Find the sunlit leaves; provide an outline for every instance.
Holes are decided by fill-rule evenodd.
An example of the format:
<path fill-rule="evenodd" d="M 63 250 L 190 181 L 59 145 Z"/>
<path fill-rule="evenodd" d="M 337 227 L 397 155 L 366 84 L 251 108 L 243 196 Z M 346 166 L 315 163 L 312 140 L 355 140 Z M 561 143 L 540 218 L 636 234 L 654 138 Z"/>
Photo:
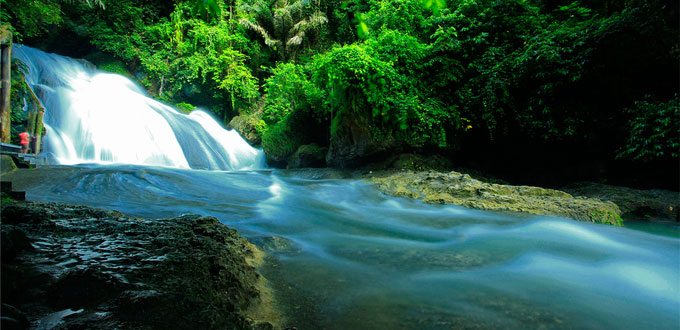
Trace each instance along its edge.
<path fill-rule="evenodd" d="M 435 15 L 439 13 L 440 10 L 446 8 L 446 1 L 444 0 L 422 0 L 422 5 L 426 8 L 432 10 Z"/>
<path fill-rule="evenodd" d="M 356 22 L 357 33 L 360 39 L 366 39 L 369 35 L 369 26 L 368 26 L 365 14 L 361 13 L 357 13 L 355 18 Z"/>

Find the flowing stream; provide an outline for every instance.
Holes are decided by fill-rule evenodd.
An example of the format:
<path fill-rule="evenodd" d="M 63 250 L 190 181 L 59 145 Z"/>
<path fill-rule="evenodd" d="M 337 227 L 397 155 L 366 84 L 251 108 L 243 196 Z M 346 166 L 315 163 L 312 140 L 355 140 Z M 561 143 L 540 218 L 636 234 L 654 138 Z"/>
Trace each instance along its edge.
<path fill-rule="evenodd" d="M 324 171 L 280 171 L 263 168 L 261 152 L 246 146 L 241 138 L 223 129 L 206 114 L 183 116 L 166 106 L 147 98 L 134 84 L 120 77 L 95 72 L 77 61 L 23 47 L 14 54 L 26 62 L 43 61 L 28 67 L 43 73 L 31 83 L 45 105 L 49 139 L 48 150 L 59 164 L 6 174 L 32 200 L 65 202 L 118 210 L 136 216 L 159 218 L 191 213 L 216 216 L 265 250 L 271 259 L 261 272 L 272 282 L 288 325 L 303 329 L 445 329 L 460 328 L 677 329 L 680 323 L 680 229 L 669 226 L 663 235 L 616 227 L 553 218 L 520 216 L 477 211 L 452 206 L 428 205 L 409 199 L 386 197 L 361 180 L 334 178 Z M 124 125 L 133 118 L 135 123 L 97 133 L 102 121 Z M 103 77 L 122 83 L 99 90 L 94 81 Z M 69 70 L 52 70 L 61 60 L 81 68 Z M 120 86 L 137 91 L 137 95 L 118 96 Z M 87 71 L 84 81 L 73 83 L 73 79 Z M 116 105 L 99 103 L 126 99 Z M 134 129 L 133 139 L 121 138 Z M 73 85 L 88 85 L 82 91 Z"/>

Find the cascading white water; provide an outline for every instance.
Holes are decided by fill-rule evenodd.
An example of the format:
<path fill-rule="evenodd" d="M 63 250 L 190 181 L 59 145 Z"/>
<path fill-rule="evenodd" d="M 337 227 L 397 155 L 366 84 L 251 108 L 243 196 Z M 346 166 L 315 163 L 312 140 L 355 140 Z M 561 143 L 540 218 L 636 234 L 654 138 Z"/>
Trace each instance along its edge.
<path fill-rule="evenodd" d="M 47 132 L 43 148 L 60 164 L 97 163 L 120 163 L 214 170 L 244 170 L 265 168 L 263 152 L 252 147 L 235 131 L 222 128 L 208 113 L 198 110 L 186 115 L 149 97 L 142 88 L 126 77 L 99 71 L 87 62 L 45 52 L 25 46 L 17 45 L 12 54 L 27 66 L 26 81 L 46 109 L 43 119 Z"/>

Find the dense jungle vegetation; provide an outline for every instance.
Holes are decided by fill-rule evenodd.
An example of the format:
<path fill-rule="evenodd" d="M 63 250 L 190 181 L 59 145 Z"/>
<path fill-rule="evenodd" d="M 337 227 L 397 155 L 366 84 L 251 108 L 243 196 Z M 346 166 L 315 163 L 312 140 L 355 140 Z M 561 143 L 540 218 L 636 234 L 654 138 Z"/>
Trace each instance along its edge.
<path fill-rule="evenodd" d="M 12 24 L 15 41 L 64 55 L 89 59 L 102 69 L 127 75 L 146 87 L 152 96 L 183 109 L 206 108 L 226 124 L 237 115 L 248 123 L 267 154 L 270 165 L 284 166 L 299 148 L 320 150 L 329 166 L 354 167 L 401 152 L 446 156 L 455 165 L 477 168 L 521 182 L 542 183 L 585 179 L 677 188 L 680 121 L 679 89 L 678 2 L 658 0 L 639 1 L 621 0 L 327 0 L 79 0 L 2 0 L 2 21 Z"/>

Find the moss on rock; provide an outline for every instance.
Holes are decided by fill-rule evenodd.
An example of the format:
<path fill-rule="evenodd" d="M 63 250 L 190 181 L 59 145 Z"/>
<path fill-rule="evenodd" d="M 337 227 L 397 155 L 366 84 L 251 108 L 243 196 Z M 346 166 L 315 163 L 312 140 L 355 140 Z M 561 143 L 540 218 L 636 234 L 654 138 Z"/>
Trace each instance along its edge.
<path fill-rule="evenodd" d="M 229 122 L 229 126 L 234 129 L 250 144 L 254 146 L 259 146 L 261 143 L 261 136 L 257 129 L 257 126 L 260 120 L 258 115 L 240 115 L 235 117 Z"/>
<path fill-rule="evenodd" d="M 487 183 L 474 179 L 468 175 L 456 172 L 447 173 L 431 171 L 416 172 L 410 171 L 384 171 L 372 173 L 367 176 L 370 182 L 376 184 L 381 191 L 387 194 L 399 197 L 417 198 L 427 203 L 454 204 L 476 209 L 496 211 L 519 212 L 540 215 L 559 216 L 579 220 L 620 225 L 621 219 L 621 211 L 615 203 L 592 198 L 576 197 L 562 191 L 529 186 L 515 186 Z"/>

